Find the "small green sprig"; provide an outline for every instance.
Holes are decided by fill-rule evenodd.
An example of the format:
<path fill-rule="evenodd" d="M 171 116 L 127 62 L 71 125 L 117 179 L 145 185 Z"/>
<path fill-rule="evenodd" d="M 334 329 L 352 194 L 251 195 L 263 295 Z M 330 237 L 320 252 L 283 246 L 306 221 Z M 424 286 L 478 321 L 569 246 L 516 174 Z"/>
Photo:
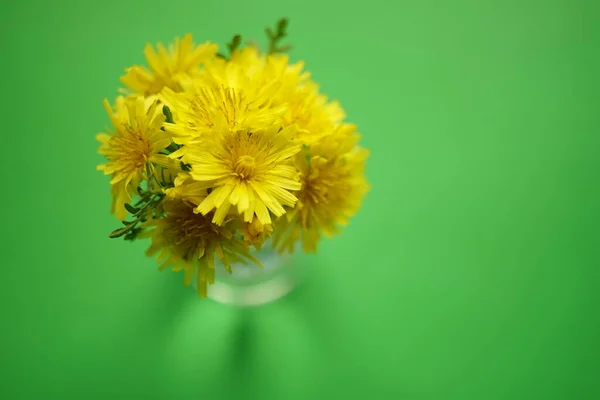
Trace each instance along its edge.
<path fill-rule="evenodd" d="M 167 105 L 163 105 L 162 112 L 165 117 L 165 122 L 167 123 L 174 124 L 174 121 L 172 113 L 170 109 Z M 162 126 L 161 129 L 162 131 L 166 131 L 165 126 Z M 169 147 L 173 145 L 178 146 L 177 144 L 173 143 L 169 146 Z"/>
<path fill-rule="evenodd" d="M 268 51 L 269 54 L 278 53 L 284 53 L 290 51 L 293 47 L 290 45 L 280 45 L 280 41 L 287 36 L 287 29 L 289 22 L 287 18 L 282 18 L 277 23 L 275 30 L 268 27 L 265 30 L 269 40 Z M 228 60 L 234 52 L 242 46 L 242 35 L 236 34 L 226 46 L 229 52 L 229 57 L 220 52 L 215 55 L 225 60 Z M 250 46 L 259 47 L 257 43 L 249 40 L 246 45 Z"/>
<path fill-rule="evenodd" d="M 109 234 L 109 238 L 118 238 L 124 236 L 124 239 L 132 241 L 136 239 L 137 235 L 143 230 L 141 226 L 149 217 L 156 216 L 156 208 L 165 196 L 163 192 L 155 192 L 145 191 L 138 186 L 138 192 L 142 198 L 134 205 L 127 203 L 125 205 L 126 210 L 132 215 L 133 219 L 132 221 L 123 220 L 122 223 L 124 227 L 116 229 Z"/>
<path fill-rule="evenodd" d="M 275 31 L 268 27 L 265 30 L 266 33 L 269 39 L 269 54 L 278 53 L 282 53 L 287 52 L 292 49 L 292 45 L 286 45 L 280 46 L 279 42 L 287 36 L 288 19 L 283 18 L 278 21 Z"/>
<path fill-rule="evenodd" d="M 172 178 L 167 180 L 165 176 L 165 169 L 160 166 L 160 180 L 154 172 L 154 166 L 150 163 L 146 163 L 145 183 L 146 189 L 141 186 L 137 186 L 137 191 L 140 198 L 135 204 L 124 203 L 125 210 L 134 218 L 130 220 L 121 221 L 124 226 L 113 231 L 109 235 L 110 238 L 118 238 L 123 236 L 125 240 L 134 241 L 138 234 L 143 231 L 142 225 L 150 217 L 158 218 L 163 213 L 161 203 L 165 195 L 163 189 L 173 186 Z M 163 105 L 162 112 L 167 123 L 174 124 L 173 114 L 167 105 Z M 162 153 L 168 156 L 179 149 L 183 146 L 172 142 Z M 180 161 L 182 171 L 190 171 L 190 166 Z"/>
<path fill-rule="evenodd" d="M 167 123 L 175 124 L 174 123 L 174 121 L 172 113 L 170 109 L 167 105 L 163 105 L 162 111 Z"/>
<path fill-rule="evenodd" d="M 165 117 L 167 123 L 174 124 L 174 121 L 172 113 L 170 109 L 167 105 L 164 105 L 162 110 Z M 169 155 L 180 149 L 183 146 L 173 142 L 165 149 L 164 154 Z M 180 161 L 180 168 L 184 171 L 188 172 L 192 169 L 190 165 Z M 164 126 L 162 129 L 164 130 Z"/>
<path fill-rule="evenodd" d="M 229 52 L 229 57 L 239 48 L 242 42 L 242 38 L 241 35 L 237 34 L 232 38 L 231 42 L 227 43 L 226 46 Z M 221 53 L 217 53 L 217 56 L 224 59 L 228 59 L 229 58 L 225 55 Z"/>
<path fill-rule="evenodd" d="M 162 112 L 165 117 L 165 122 L 172 124 L 174 124 L 174 121 L 172 113 L 170 109 L 167 105 L 163 105 Z M 164 150 L 164 154 L 168 155 L 178 150 L 182 146 L 178 144 L 173 142 Z M 161 130 L 165 131 L 165 127 L 164 126 L 160 128 L 162 129 Z"/>

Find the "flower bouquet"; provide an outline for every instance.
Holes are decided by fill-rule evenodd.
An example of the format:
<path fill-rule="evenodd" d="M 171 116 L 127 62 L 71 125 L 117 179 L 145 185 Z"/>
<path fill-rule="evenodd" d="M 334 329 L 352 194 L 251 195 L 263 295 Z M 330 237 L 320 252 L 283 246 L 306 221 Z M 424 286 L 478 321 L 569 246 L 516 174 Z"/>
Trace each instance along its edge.
<path fill-rule="evenodd" d="M 328 101 L 300 62 L 292 63 L 286 53 L 290 48 L 280 43 L 286 36 L 287 20 L 281 19 L 275 29 L 267 28 L 268 50 L 263 52 L 256 44 L 243 44 L 240 35 L 234 36 L 224 54 L 212 43 L 194 44 L 189 34 L 169 47 L 146 45 L 144 52 L 149 68 L 137 65 L 126 69 L 121 81 L 125 87 L 114 103 L 103 102 L 113 128 L 99 134 L 100 152 L 108 161 L 97 168 L 111 177 L 112 213 L 124 224 L 108 236 L 131 241 L 150 237 L 149 256 L 156 256 L 161 269 L 183 270 L 186 286 L 195 280 L 199 295 L 206 298 L 209 284 L 214 283 L 216 266 L 222 265 L 229 272 L 240 263 L 261 265 L 257 252 L 267 243 L 279 252 L 293 252 L 299 242 L 305 252 L 315 252 L 320 237 L 336 234 L 357 211 L 369 187 L 364 176 L 364 164 L 369 152 L 358 145 L 359 136 L 354 125 L 344 122 L 345 113 L 337 102 Z"/>

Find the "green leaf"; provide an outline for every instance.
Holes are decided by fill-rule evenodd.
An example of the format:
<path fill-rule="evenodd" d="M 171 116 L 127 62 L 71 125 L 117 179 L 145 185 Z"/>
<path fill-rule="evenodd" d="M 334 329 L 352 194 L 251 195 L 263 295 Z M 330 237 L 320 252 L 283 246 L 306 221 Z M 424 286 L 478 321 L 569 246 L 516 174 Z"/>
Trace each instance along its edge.
<path fill-rule="evenodd" d="M 232 38 L 231 42 L 227 44 L 227 47 L 229 50 L 231 56 L 235 50 L 237 50 L 241 43 L 241 36 L 238 34 Z"/>
<path fill-rule="evenodd" d="M 135 205 L 136 207 L 142 205 L 142 203 L 147 202 L 151 196 L 151 193 L 144 193 L 141 199 L 137 201 Z"/>
<path fill-rule="evenodd" d="M 293 46 L 289 45 L 285 45 L 280 47 L 279 48 L 278 46 L 277 51 L 283 53 L 288 52 L 293 49 Z"/>
<path fill-rule="evenodd" d="M 127 228 L 121 228 L 113 231 L 109 234 L 109 238 L 118 238 L 122 236 L 129 231 L 128 230 Z"/>
<path fill-rule="evenodd" d="M 117 238 L 122 236 L 132 229 L 137 223 L 139 221 L 134 221 L 122 228 L 117 229 L 113 231 L 109 234 L 109 238 Z"/>
<path fill-rule="evenodd" d="M 233 37 L 232 44 L 232 48 L 235 49 L 241 44 L 241 36 L 238 34 Z"/>
<path fill-rule="evenodd" d="M 285 52 L 290 50 L 291 46 L 288 45 L 280 47 L 278 44 L 283 38 L 287 36 L 287 30 L 289 22 L 286 18 L 283 18 L 278 21 L 275 32 L 270 28 L 266 28 L 265 31 L 269 39 L 269 53 Z"/>
<path fill-rule="evenodd" d="M 136 214 L 139 212 L 139 209 L 135 207 L 128 203 L 125 203 L 124 206 L 126 210 L 130 213 L 135 215 Z"/>
<path fill-rule="evenodd" d="M 130 229 L 130 227 L 129 226 L 125 226 L 127 227 L 117 229 L 113 231 L 109 234 L 109 238 L 118 238 L 122 236 L 127 233 Z"/>
<path fill-rule="evenodd" d="M 121 221 L 123 225 L 127 226 L 133 223 L 132 221 Z"/>
<path fill-rule="evenodd" d="M 166 118 L 166 122 L 170 123 L 174 123 L 172 113 L 170 109 L 167 105 L 164 105 L 162 110 L 164 115 Z"/>
<path fill-rule="evenodd" d="M 285 35 L 288 24 L 288 20 L 285 18 L 283 18 L 279 20 L 278 25 L 278 30 L 279 36 L 283 36 Z"/>
<path fill-rule="evenodd" d="M 132 241 L 136 239 L 139 232 L 143 231 L 142 230 L 141 228 L 134 228 L 128 233 L 124 236 L 124 240 Z"/>
<path fill-rule="evenodd" d="M 168 151 L 172 153 L 181 148 L 182 146 L 176 143 L 172 142 L 166 149 Z"/>

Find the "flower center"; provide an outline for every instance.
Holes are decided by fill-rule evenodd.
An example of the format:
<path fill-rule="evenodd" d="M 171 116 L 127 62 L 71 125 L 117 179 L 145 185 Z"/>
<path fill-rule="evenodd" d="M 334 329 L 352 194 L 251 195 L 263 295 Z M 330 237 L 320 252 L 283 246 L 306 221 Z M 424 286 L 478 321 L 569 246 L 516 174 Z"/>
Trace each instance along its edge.
<path fill-rule="evenodd" d="M 132 170 L 139 170 L 145 168 L 146 163 L 151 153 L 151 143 L 139 132 L 134 131 L 130 126 L 124 126 L 131 136 L 126 138 L 119 138 L 119 139 L 116 145 L 116 151 L 118 155 L 117 160 L 127 165 Z"/>
<path fill-rule="evenodd" d="M 242 179 L 247 179 L 251 177 L 255 174 L 256 170 L 256 162 L 253 156 L 243 155 L 235 162 L 234 169 L 236 174 Z"/>
<path fill-rule="evenodd" d="M 205 216 L 193 213 L 192 208 L 184 204 L 171 205 L 172 203 L 166 206 L 174 207 L 171 215 L 167 215 L 165 233 L 175 253 L 184 260 L 189 262 L 199 257 L 199 250 L 207 247 L 207 243 L 213 241 L 220 240 L 220 234 L 211 223 L 212 214 Z"/>

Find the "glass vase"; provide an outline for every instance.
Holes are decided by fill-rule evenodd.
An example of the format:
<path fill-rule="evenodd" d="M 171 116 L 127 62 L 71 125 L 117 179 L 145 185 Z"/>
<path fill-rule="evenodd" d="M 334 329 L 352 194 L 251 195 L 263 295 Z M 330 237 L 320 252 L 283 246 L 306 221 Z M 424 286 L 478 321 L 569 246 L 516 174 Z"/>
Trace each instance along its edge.
<path fill-rule="evenodd" d="M 262 263 L 263 269 L 255 264 L 231 263 L 232 273 L 227 272 L 223 264 L 215 259 L 215 283 L 208 285 L 208 297 L 216 302 L 238 306 L 258 306 L 272 302 L 284 296 L 290 292 L 299 284 L 303 277 L 302 269 L 293 262 L 293 254 L 282 254 L 272 248 L 270 241 L 266 241 L 260 250 L 252 250 L 251 254 Z M 194 290 L 196 290 L 196 281 L 194 278 L 193 283 Z"/>

